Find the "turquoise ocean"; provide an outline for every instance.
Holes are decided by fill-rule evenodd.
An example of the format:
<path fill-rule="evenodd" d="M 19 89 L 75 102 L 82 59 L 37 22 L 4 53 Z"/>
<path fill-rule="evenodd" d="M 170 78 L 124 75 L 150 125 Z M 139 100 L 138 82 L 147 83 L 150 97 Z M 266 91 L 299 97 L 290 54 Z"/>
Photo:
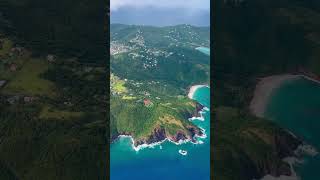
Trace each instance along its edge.
<path fill-rule="evenodd" d="M 152 148 L 145 148 L 136 152 L 132 147 L 132 140 L 128 137 L 122 137 L 118 140 L 110 145 L 110 176 L 111 180 L 125 180 L 129 179 L 144 180 L 176 180 L 180 179 L 187 180 L 210 180 L 210 98 L 210 87 L 201 87 L 196 90 L 193 97 L 198 102 L 208 108 L 202 112 L 205 121 L 195 119 L 193 122 L 200 127 L 204 129 L 207 136 L 205 139 L 199 139 L 204 143 L 200 144 L 184 143 L 186 144 L 177 145 L 167 141 L 163 142 L 163 143 Z M 185 157 L 179 153 L 179 149 L 187 151 L 187 155 Z"/>
<path fill-rule="evenodd" d="M 300 79 L 284 82 L 279 88 L 274 91 L 266 108 L 265 116 L 275 122 L 282 127 L 288 129 L 308 143 L 315 147 L 319 152 L 320 148 L 320 84 L 301 77 Z M 302 180 L 315 180 L 320 179 L 320 158 L 319 154 L 314 157 L 306 156 L 304 160 L 304 163 L 295 165 L 295 170 Z"/>

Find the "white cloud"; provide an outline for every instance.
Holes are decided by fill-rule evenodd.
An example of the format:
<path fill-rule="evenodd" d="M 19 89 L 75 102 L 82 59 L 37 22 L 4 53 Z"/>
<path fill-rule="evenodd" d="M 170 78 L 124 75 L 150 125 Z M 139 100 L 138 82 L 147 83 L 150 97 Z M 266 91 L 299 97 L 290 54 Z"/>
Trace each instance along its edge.
<path fill-rule="evenodd" d="M 151 7 L 158 8 L 175 8 L 184 9 L 192 11 L 201 10 L 209 10 L 210 8 L 210 0 L 110 0 L 110 3 L 111 11 L 115 11 L 120 8 L 122 7 L 143 8 Z"/>

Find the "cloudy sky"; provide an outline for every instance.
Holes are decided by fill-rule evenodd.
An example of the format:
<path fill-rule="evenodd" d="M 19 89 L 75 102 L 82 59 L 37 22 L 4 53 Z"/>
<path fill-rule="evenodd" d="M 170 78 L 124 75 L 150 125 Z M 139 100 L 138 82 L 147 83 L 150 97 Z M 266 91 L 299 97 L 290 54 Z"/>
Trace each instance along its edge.
<path fill-rule="evenodd" d="M 200 26 L 208 26 L 210 23 L 210 0 L 110 0 L 111 12 L 111 23 L 136 24 L 150 25 L 161 26 L 181 24 L 190 24 Z"/>

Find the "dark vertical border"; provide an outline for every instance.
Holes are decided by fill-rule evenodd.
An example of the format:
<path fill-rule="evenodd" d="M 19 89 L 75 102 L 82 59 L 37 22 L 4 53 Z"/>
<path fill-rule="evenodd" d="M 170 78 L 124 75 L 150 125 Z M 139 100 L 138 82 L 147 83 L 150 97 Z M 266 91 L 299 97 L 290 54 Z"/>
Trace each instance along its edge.
<path fill-rule="evenodd" d="M 104 29 L 106 40 L 105 38 L 106 52 L 107 56 L 106 57 L 106 79 L 107 85 L 106 83 L 107 88 L 106 93 L 107 100 L 106 109 L 106 129 L 107 127 L 106 133 L 107 147 L 106 154 L 107 152 L 106 159 L 107 164 L 106 167 L 106 179 L 109 180 L 110 178 L 110 0 L 107 0 L 106 2 L 105 13 L 105 18 Z"/>
<path fill-rule="evenodd" d="M 216 42 L 214 41 L 215 37 L 215 35 L 214 31 L 217 26 L 216 25 L 217 19 L 217 15 L 216 17 L 218 11 L 217 8 L 217 1 L 219 0 L 211 0 L 210 3 L 210 53 L 210 102 L 210 150 L 210 170 L 211 168 L 210 175 L 210 179 L 213 180 L 214 178 L 214 127 L 215 129 L 214 120 L 214 103 L 213 105 L 214 100 L 213 96 L 215 83 L 213 82 L 212 82 L 214 75 L 214 69 L 213 65 L 214 65 L 215 54 L 216 54 L 214 50 L 216 46 Z"/>

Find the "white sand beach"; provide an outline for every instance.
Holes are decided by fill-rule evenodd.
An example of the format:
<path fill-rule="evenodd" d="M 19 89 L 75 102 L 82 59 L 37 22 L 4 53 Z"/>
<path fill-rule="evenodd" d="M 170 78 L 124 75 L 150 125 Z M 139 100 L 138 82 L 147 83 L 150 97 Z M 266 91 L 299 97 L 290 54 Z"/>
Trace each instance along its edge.
<path fill-rule="evenodd" d="M 194 94 L 198 88 L 205 87 L 209 87 L 206 85 L 193 85 L 195 86 L 191 86 L 191 88 L 189 90 L 188 97 L 191 99 L 193 99 Z"/>
<path fill-rule="evenodd" d="M 295 79 L 300 78 L 303 76 L 299 75 L 284 74 L 282 75 L 275 75 L 266 77 L 261 79 L 256 86 L 254 93 L 254 95 L 249 107 L 251 112 L 258 117 L 263 117 L 265 110 L 267 104 L 273 91 L 277 88 L 281 86 L 283 82 L 284 82 L 292 80 L 297 80 Z"/>
<path fill-rule="evenodd" d="M 320 83 L 319 81 L 310 77 L 303 75 L 281 74 L 283 75 L 279 75 L 269 76 L 261 79 L 257 84 L 254 92 L 254 96 L 251 102 L 249 107 L 251 112 L 258 117 L 264 117 L 265 110 L 271 96 L 274 91 L 275 90 L 280 87 L 283 83 L 301 78 L 304 78 L 317 83 Z M 270 175 L 265 176 L 260 180 L 298 180 L 302 179 L 295 173 L 293 166 L 295 164 L 299 164 L 303 163 L 303 160 L 298 159 L 295 157 L 287 157 L 282 160 L 286 162 L 290 165 L 292 176 L 286 176 L 282 175 L 278 177 L 274 177 Z M 299 156 L 303 154 L 314 156 L 318 154 L 317 150 L 313 146 L 306 144 L 302 144 L 295 150 L 295 154 Z M 287 131 L 294 136 L 296 136 L 289 131 Z"/>

